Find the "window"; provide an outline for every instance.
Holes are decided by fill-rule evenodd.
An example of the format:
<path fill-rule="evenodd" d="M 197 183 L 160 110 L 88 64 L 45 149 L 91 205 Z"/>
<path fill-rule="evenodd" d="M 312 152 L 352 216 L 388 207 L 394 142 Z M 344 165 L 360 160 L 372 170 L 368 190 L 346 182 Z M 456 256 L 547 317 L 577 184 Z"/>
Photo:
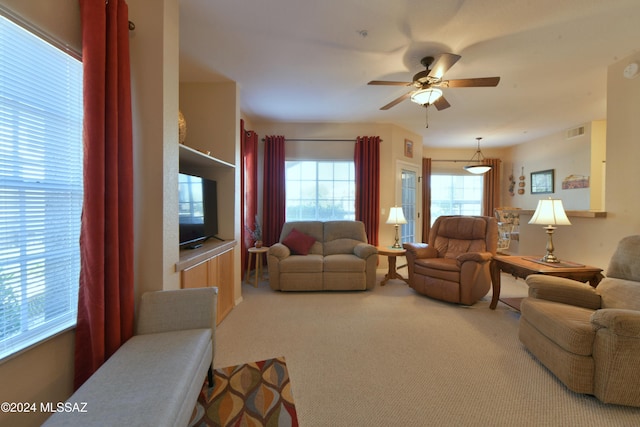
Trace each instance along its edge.
<path fill-rule="evenodd" d="M 481 215 L 482 208 L 483 188 L 483 177 L 476 175 L 431 175 L 431 219 L 432 225 L 436 218 L 443 215 Z"/>
<path fill-rule="evenodd" d="M 337 220 L 355 220 L 355 171 L 353 161 L 286 161 L 286 221 Z"/>
<path fill-rule="evenodd" d="M 82 171 L 82 63 L 8 20 L 0 15 L 0 360 L 74 325 L 76 321 L 79 268 L 79 234 L 83 192 Z"/>

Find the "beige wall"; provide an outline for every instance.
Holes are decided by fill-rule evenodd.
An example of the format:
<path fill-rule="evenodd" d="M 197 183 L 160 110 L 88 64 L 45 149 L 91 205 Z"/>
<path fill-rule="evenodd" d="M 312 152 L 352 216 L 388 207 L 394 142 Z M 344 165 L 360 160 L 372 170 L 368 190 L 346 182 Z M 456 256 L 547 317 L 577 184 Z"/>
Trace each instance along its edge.
<path fill-rule="evenodd" d="M 591 164 L 590 171 L 591 171 L 590 182 L 590 210 L 598 211 L 602 211 L 606 210 L 605 199 L 605 184 L 606 162 L 606 120 L 591 122 L 591 156 L 590 160 Z"/>
<path fill-rule="evenodd" d="M 135 0 L 129 2 L 129 17 L 137 25 L 130 38 L 131 60 L 134 156 L 134 175 L 135 267 L 136 298 L 146 291 L 179 288 L 179 276 L 175 271 L 175 264 L 178 258 L 178 207 L 177 203 L 178 145 L 178 122 L 179 72 L 178 65 L 179 43 L 178 27 L 179 15 L 177 0 Z"/>
<path fill-rule="evenodd" d="M 507 153 L 505 161 L 505 169 L 511 173 L 512 166 L 516 182 L 516 191 L 523 169 L 525 178 L 525 195 L 520 195 L 508 196 L 505 188 L 503 195 L 506 204 L 527 209 L 535 209 L 539 200 L 550 197 L 562 199 L 565 210 L 590 210 L 590 194 L 591 188 L 564 190 L 561 188 L 563 179 L 571 175 L 591 176 L 591 136 L 592 122 L 585 125 L 585 134 L 568 140 L 564 131 L 542 138 L 512 147 Z M 554 170 L 555 180 L 554 194 L 531 194 L 531 172 L 548 170 Z"/>

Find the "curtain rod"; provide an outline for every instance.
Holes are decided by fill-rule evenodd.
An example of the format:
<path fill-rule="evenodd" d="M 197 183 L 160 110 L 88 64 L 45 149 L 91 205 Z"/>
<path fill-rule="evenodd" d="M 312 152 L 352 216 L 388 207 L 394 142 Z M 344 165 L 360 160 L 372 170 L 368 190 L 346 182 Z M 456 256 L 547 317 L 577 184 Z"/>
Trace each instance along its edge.
<path fill-rule="evenodd" d="M 430 161 L 435 162 L 451 162 L 455 163 L 460 162 L 470 162 L 470 160 L 452 159 L 433 159 Z"/>
<path fill-rule="evenodd" d="M 323 139 L 303 138 L 285 138 L 285 141 L 289 141 L 310 142 L 357 142 L 357 140 L 355 139 Z M 261 141 L 265 141 L 264 137 Z M 380 143 L 384 140 L 380 139 Z"/>

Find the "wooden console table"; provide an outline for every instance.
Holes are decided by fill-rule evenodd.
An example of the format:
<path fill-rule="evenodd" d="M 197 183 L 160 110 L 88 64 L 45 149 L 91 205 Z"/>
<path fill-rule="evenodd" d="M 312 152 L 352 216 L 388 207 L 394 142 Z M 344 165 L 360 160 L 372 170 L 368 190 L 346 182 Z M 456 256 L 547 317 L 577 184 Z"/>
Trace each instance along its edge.
<path fill-rule="evenodd" d="M 601 268 L 593 267 L 565 261 L 561 262 L 556 265 L 535 261 L 536 257 L 526 256 L 504 256 L 498 255 L 493 257 L 490 265 L 493 295 L 490 308 L 495 309 L 499 300 L 501 284 L 501 279 L 500 275 L 501 271 L 508 273 L 517 278 L 525 278 L 529 275 L 534 274 L 542 274 L 562 277 L 582 282 L 588 282 L 592 287 L 596 287 L 603 277 Z"/>

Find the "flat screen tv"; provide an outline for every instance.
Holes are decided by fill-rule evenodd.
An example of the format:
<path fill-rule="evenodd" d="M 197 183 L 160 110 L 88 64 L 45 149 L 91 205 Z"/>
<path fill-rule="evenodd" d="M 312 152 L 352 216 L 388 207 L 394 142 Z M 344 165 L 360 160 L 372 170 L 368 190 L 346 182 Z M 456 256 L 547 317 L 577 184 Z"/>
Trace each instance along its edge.
<path fill-rule="evenodd" d="M 184 173 L 179 173 L 179 238 L 181 247 L 190 248 L 198 247 L 206 240 L 217 235 L 218 231 L 217 198 L 217 190 L 215 181 Z"/>

